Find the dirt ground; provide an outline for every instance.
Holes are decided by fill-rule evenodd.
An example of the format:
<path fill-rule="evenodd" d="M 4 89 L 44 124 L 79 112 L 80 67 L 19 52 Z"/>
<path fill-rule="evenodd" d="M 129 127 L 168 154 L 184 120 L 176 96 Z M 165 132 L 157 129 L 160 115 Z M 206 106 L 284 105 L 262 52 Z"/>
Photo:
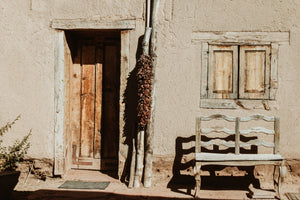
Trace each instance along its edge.
<path fill-rule="evenodd" d="M 91 200 L 98 199 L 176 199 L 193 199 L 194 189 L 194 179 L 191 169 L 183 171 L 181 173 L 174 175 L 171 168 L 153 168 L 153 183 L 151 188 L 136 188 L 130 189 L 123 183 L 108 174 L 97 171 L 77 170 L 71 170 L 63 177 L 52 177 L 50 172 L 52 165 L 46 162 L 37 162 L 34 167 L 29 163 L 20 165 L 21 175 L 12 195 L 12 199 L 23 200 L 31 200 L 50 199 L 48 200 L 87 199 Z M 256 187 L 264 189 L 273 189 L 272 179 L 273 167 L 260 166 L 255 168 L 245 169 L 231 168 L 217 169 L 209 175 L 209 171 L 203 171 L 202 184 L 201 199 L 249 199 L 249 185 L 252 184 Z M 288 174 L 284 181 L 282 189 L 284 193 L 291 192 L 300 192 L 300 161 L 292 160 L 287 162 Z M 104 190 L 74 190 L 58 189 L 59 186 L 65 182 L 65 180 L 102 181 L 110 181 L 109 186 Z M 254 177 L 248 176 L 252 169 Z M 285 195 L 282 199 L 288 199 Z"/>

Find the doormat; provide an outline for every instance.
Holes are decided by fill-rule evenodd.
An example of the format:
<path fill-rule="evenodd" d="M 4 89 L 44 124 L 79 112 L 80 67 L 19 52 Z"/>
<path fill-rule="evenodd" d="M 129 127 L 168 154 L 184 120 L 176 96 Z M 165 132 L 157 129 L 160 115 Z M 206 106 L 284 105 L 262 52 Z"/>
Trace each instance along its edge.
<path fill-rule="evenodd" d="M 287 193 L 286 196 L 287 196 L 289 200 L 300 200 L 300 193 Z"/>
<path fill-rule="evenodd" d="M 106 189 L 110 182 L 94 182 L 76 181 L 66 181 L 60 186 L 58 187 L 61 189 L 97 189 L 102 190 Z"/>

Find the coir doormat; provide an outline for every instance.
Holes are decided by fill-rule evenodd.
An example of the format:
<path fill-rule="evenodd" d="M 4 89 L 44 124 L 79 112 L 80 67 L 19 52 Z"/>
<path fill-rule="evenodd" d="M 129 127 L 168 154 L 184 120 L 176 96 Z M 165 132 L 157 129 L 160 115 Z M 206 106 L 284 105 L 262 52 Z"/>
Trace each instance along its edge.
<path fill-rule="evenodd" d="M 110 182 L 95 182 L 77 181 L 66 181 L 60 186 L 58 187 L 61 189 L 95 189 L 102 190 L 106 189 Z"/>
<path fill-rule="evenodd" d="M 287 196 L 289 200 L 300 200 L 300 193 L 287 193 L 286 196 Z"/>

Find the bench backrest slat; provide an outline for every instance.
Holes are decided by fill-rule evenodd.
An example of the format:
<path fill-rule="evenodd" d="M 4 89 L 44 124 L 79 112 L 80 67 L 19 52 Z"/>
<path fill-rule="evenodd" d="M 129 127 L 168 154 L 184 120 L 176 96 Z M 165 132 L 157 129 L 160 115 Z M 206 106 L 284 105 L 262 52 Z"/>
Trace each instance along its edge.
<path fill-rule="evenodd" d="M 223 119 L 230 122 L 235 122 L 236 118 L 235 120 L 235 117 L 231 117 L 221 114 L 213 114 L 215 115 L 205 116 L 201 117 L 201 120 L 204 121 L 209 121 L 213 119 Z"/>
<path fill-rule="evenodd" d="M 201 142 L 201 146 L 204 147 L 208 147 L 214 144 L 218 143 L 219 146 L 224 146 L 229 148 L 231 147 L 235 147 L 235 142 L 231 142 L 220 139 L 212 139 L 212 140 L 205 142 Z"/>
<path fill-rule="evenodd" d="M 247 122 L 253 120 L 263 120 L 269 122 L 273 122 L 275 121 L 275 117 L 268 117 L 263 115 L 257 114 L 255 115 L 254 115 L 247 117 L 243 117 L 239 118 L 242 119 L 239 121 L 243 122 Z"/>
<path fill-rule="evenodd" d="M 273 142 L 268 142 L 263 140 L 255 139 L 256 140 L 251 140 L 248 142 L 242 142 L 240 143 L 240 147 L 248 147 L 252 145 L 258 146 L 262 146 L 272 148 L 276 147 L 275 146 Z"/>
<path fill-rule="evenodd" d="M 215 132 L 216 133 L 224 133 L 229 135 L 233 135 L 235 134 L 235 130 L 233 130 L 225 128 L 207 128 L 205 129 L 201 128 L 201 133 L 203 134 L 207 134 Z"/>
<path fill-rule="evenodd" d="M 242 135 L 246 135 L 252 133 L 263 133 L 267 135 L 274 135 L 275 133 L 275 131 L 273 130 L 267 129 L 263 127 L 251 127 L 250 129 L 246 130 L 240 130 L 240 134 Z"/>

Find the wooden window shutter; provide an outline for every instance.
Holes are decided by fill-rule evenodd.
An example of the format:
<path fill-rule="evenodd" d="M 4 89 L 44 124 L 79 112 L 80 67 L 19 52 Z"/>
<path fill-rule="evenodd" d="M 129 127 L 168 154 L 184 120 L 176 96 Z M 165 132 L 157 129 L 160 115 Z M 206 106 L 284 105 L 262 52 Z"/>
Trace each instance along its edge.
<path fill-rule="evenodd" d="M 276 94 L 278 87 L 278 55 L 279 47 L 278 43 L 271 43 L 271 56 L 270 73 L 270 95 L 269 99 L 274 100 L 275 100 Z"/>
<path fill-rule="evenodd" d="M 270 92 L 270 46 L 265 45 L 263 46 L 240 46 L 240 53 L 239 86 L 239 99 L 269 99 Z"/>
<path fill-rule="evenodd" d="M 202 51 L 201 60 L 202 58 L 201 64 L 202 62 L 201 67 L 201 99 L 207 99 L 208 97 L 207 91 L 208 85 L 208 56 L 209 46 L 207 42 L 203 42 L 205 43 L 202 43 Z"/>
<path fill-rule="evenodd" d="M 233 99 L 237 98 L 237 91 L 238 69 L 238 47 L 230 45 L 231 46 L 225 45 L 209 45 L 209 53 L 208 86 L 208 97 L 215 99 Z"/>

